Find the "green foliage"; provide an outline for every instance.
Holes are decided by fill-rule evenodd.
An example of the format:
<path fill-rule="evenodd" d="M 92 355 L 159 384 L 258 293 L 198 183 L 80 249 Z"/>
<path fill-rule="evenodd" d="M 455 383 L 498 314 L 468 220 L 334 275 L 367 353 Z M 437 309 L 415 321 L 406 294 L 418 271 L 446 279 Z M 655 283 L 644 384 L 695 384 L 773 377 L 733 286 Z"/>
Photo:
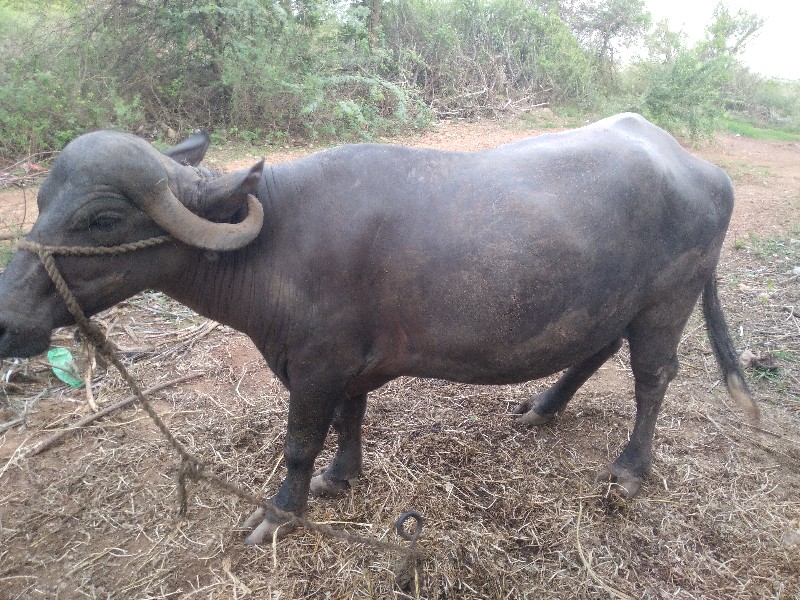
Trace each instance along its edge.
<path fill-rule="evenodd" d="M 441 116 L 472 116 L 485 112 L 497 111 L 514 103 L 556 102 L 567 99 L 581 101 L 590 98 L 594 90 L 591 61 L 557 13 L 543 11 L 525 0 L 454 0 L 450 2 L 431 0 L 399 0 L 384 7 L 383 20 L 384 47 L 389 57 L 383 64 L 383 75 L 402 86 L 418 89 L 424 100 Z"/>
<path fill-rule="evenodd" d="M 0 271 L 8 265 L 15 251 L 15 241 L 25 236 L 25 231 L 15 224 L 10 225 L 11 240 L 7 239 L 0 241 Z"/>
<path fill-rule="evenodd" d="M 800 129 L 800 81 L 762 80 L 759 85 L 747 96 L 749 100 L 748 107 L 749 112 L 760 117 L 763 121 L 786 126 L 796 132 Z"/>
<path fill-rule="evenodd" d="M 47 18 L 33 20 L 18 3 L 5 11 L 19 20 L 30 20 L 28 31 L 19 31 L 17 39 L 4 30 L 1 44 L 18 45 L 35 30 L 45 32 L 37 46 L 26 48 L 18 64 L 0 55 L 0 101 L 5 109 L 0 117 L 2 156 L 11 156 L 42 148 L 60 148 L 65 141 L 84 131 L 105 126 L 132 129 L 154 137 L 204 127 L 225 131 L 246 139 L 264 141 L 290 136 L 363 139 L 425 125 L 431 115 L 414 90 L 401 88 L 378 74 L 376 58 L 370 50 L 361 7 L 346 10 L 322 0 L 278 4 L 264 0 L 221 0 L 199 3 L 194 0 L 179 0 L 128 2 L 124 0 L 73 0 L 68 9 L 46 9 Z"/>
<path fill-rule="evenodd" d="M 682 36 L 669 30 L 665 22 L 659 23 L 647 41 L 649 58 L 633 65 L 628 72 L 628 89 L 634 99 L 636 109 L 655 122 L 670 131 L 689 134 L 692 138 L 708 136 L 718 129 L 729 103 L 734 96 L 732 92 L 737 72 L 742 70 L 736 58 L 763 22 L 753 15 L 740 11 L 733 15 L 721 3 L 715 10 L 713 22 L 707 27 L 705 38 L 691 47 L 687 46 Z"/>
<path fill-rule="evenodd" d="M 2 244 L 4 245 L 0 245 L 0 270 L 4 269 L 9 263 L 14 253 L 14 248 L 6 244 Z"/>
<path fill-rule="evenodd" d="M 90 74 L 90 63 L 84 51 L 86 45 L 73 40 L 76 45 L 61 52 L 55 52 L 55 46 L 70 41 L 63 36 L 62 21 L 66 15 L 55 10 L 40 18 L 0 5 L 0 159 L 7 159 L 46 150 L 59 149 L 68 141 L 83 131 L 113 124 L 122 128 L 138 119 L 137 99 L 124 100 L 116 94 L 112 80 Z"/>
<path fill-rule="evenodd" d="M 758 139 L 787 142 L 800 142 L 800 128 L 798 127 L 761 124 L 756 124 L 748 120 L 735 116 L 729 114 L 722 119 L 721 124 L 726 131 L 748 137 Z"/>
<path fill-rule="evenodd" d="M 366 34 L 362 21 L 345 12 L 343 22 L 328 3 L 307 1 L 295 5 L 296 13 L 291 15 L 275 5 L 255 0 L 240 0 L 203 12 L 203 22 L 194 37 L 200 36 L 206 41 L 204 54 L 196 54 L 191 61 L 181 60 L 186 50 L 178 51 L 172 61 L 180 71 L 166 80 L 179 78 L 182 85 L 177 88 L 172 102 L 197 107 L 197 97 L 217 98 L 215 104 L 196 114 L 187 113 L 190 121 L 252 134 L 266 140 L 292 135 L 313 138 L 366 138 L 424 124 L 427 118 L 425 107 L 415 100 L 413 91 L 402 91 L 375 73 L 365 40 Z M 190 12 L 176 12 L 171 16 L 188 32 L 194 19 L 186 19 Z M 188 74 L 197 73 L 199 65 L 205 65 L 203 76 L 187 85 Z M 175 123 L 176 128 L 184 128 L 184 123 Z M 201 44 L 195 41 L 192 47 L 201 48 Z M 214 36 L 207 35 L 210 26 Z"/>
<path fill-rule="evenodd" d="M 800 262 L 800 243 L 798 243 L 796 238 L 772 237 L 762 237 L 751 233 L 747 241 L 747 246 L 754 252 L 765 259 L 772 260 L 781 260 L 793 266 Z M 793 236 L 800 236 L 800 224 L 789 233 Z"/>
<path fill-rule="evenodd" d="M 765 79 L 744 69 L 737 69 L 727 99 L 728 118 L 724 122 L 727 129 L 746 135 L 776 139 L 794 140 L 800 132 L 800 81 L 786 81 Z M 744 131 L 745 126 L 751 131 Z"/>
<path fill-rule="evenodd" d="M 800 126 L 800 84 L 766 82 L 741 67 L 736 57 L 762 23 L 755 16 L 718 7 L 705 39 L 691 47 L 663 24 L 645 36 L 650 20 L 643 0 L 395 0 L 375 3 L 359 0 L 60 0 L 0 0 L 0 160 L 62 147 L 70 138 L 90 129 L 113 126 L 157 139 L 205 126 L 221 137 L 264 143 L 295 137 L 325 140 L 365 139 L 426 126 L 433 117 L 493 115 L 543 104 L 562 110 L 603 113 L 612 109 L 638 110 L 668 129 L 696 136 L 709 134 L 734 112 L 739 120 L 789 131 Z M 650 55 L 620 73 L 616 52 L 644 39 Z M 375 28 L 375 6 L 381 7 L 379 26 Z"/>
<path fill-rule="evenodd" d="M 218 124 L 229 118 L 229 126 L 256 132 L 266 140 L 292 135 L 315 139 L 369 139 L 375 136 L 425 126 L 429 120 L 429 113 L 412 90 L 403 90 L 378 75 L 349 73 L 336 66 L 341 60 L 341 54 L 327 55 L 307 45 L 311 39 L 298 31 L 293 44 L 284 44 L 280 47 L 266 48 L 267 41 L 257 40 L 232 46 L 223 58 L 224 80 L 230 91 L 230 109 L 219 117 Z M 264 54 L 273 57 L 269 62 L 260 59 Z M 288 24 L 287 28 L 303 27 Z"/>
<path fill-rule="evenodd" d="M 595 67 L 595 78 L 600 80 L 603 86 L 611 89 L 615 87 L 617 64 L 617 55 L 621 49 L 633 46 L 646 34 L 651 24 L 651 16 L 646 10 L 644 0 L 574 0 L 558 2 L 559 14 L 574 34 L 582 47 L 589 52 Z"/>
<path fill-rule="evenodd" d="M 716 128 L 718 121 L 724 113 L 721 95 L 723 86 L 729 81 L 729 62 L 726 56 L 714 57 L 704 61 L 697 51 L 690 49 L 678 53 L 674 61 L 664 65 L 650 65 L 647 71 L 649 85 L 643 98 L 643 113 L 665 128 L 674 131 L 684 129 L 693 137 L 711 134 Z"/>

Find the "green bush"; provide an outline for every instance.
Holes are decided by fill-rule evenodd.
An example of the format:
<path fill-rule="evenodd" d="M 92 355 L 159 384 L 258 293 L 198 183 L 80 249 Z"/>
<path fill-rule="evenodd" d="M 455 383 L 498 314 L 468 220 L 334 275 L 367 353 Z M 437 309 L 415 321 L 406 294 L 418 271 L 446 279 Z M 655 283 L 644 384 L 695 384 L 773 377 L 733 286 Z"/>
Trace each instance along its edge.
<path fill-rule="evenodd" d="M 782 128 L 796 133 L 800 126 L 800 81 L 787 81 L 767 79 L 740 68 L 736 70 L 729 94 L 727 108 L 730 112 L 738 114 L 759 125 Z"/>
<path fill-rule="evenodd" d="M 383 7 L 383 42 L 389 57 L 383 64 L 383 75 L 404 88 L 416 88 L 424 100 L 441 116 L 466 116 L 499 111 L 513 104 L 527 105 L 562 101 L 568 99 L 579 102 L 590 99 L 595 91 L 591 60 L 555 12 L 545 12 L 523 0 L 455 0 L 451 2 L 432 0 L 400 0 Z"/>
<path fill-rule="evenodd" d="M 686 45 L 682 36 L 669 30 L 665 22 L 660 23 L 648 39 L 649 57 L 631 66 L 627 73 L 628 93 L 635 108 L 661 126 L 673 132 L 687 134 L 694 138 L 708 136 L 718 129 L 729 107 L 736 102 L 736 76 L 744 70 L 736 58 L 763 22 L 755 16 L 742 11 L 732 14 L 721 4 L 714 10 L 714 20 L 706 29 L 706 37 L 690 47 Z"/>
<path fill-rule="evenodd" d="M 63 24 L 64 13 L 51 11 L 44 17 L 35 18 L 16 9 L 0 6 L 0 115 L 0 160 L 7 160 L 63 147 L 70 139 L 87 130 L 112 125 L 122 128 L 135 124 L 140 118 L 135 97 L 125 101 L 117 95 L 111 79 L 92 72 L 91 63 L 84 51 L 84 43 L 69 36 L 69 27 L 65 32 Z"/>
<path fill-rule="evenodd" d="M 26 68 L 10 69 L 0 76 L 0 135 L 0 160 L 61 148 L 74 137 L 88 130 L 112 126 L 123 128 L 140 120 L 136 98 L 128 102 L 114 96 L 113 91 L 92 89 L 76 90 L 63 75 L 71 65 L 67 64 L 57 75 L 51 71 L 29 72 Z"/>
<path fill-rule="evenodd" d="M 694 137 L 707 136 L 716 130 L 720 119 L 724 115 L 723 88 L 730 80 L 730 64 L 727 57 L 716 57 L 709 60 L 703 60 L 690 50 L 679 53 L 674 61 L 665 65 L 649 64 L 645 70 L 648 86 L 642 100 L 642 112 L 659 125 L 673 132 L 685 132 Z"/>
<path fill-rule="evenodd" d="M 424 123 L 427 113 L 411 92 L 401 90 L 375 74 L 363 22 L 348 11 L 343 14 L 331 3 L 309 1 L 295 5 L 291 16 L 279 4 L 257 0 L 239 0 L 200 4 L 193 0 L 129 3 L 115 0 L 115 18 L 95 21 L 92 50 L 99 56 L 113 57 L 107 73 L 115 78 L 124 97 L 138 97 L 146 121 L 162 130 L 168 128 L 180 131 L 200 126 L 235 131 L 250 138 L 269 139 L 291 135 L 309 137 L 364 138 Z"/>
<path fill-rule="evenodd" d="M 291 16 L 273 2 L 245 0 L 201 4 L 191 0 L 146 1 L 138 2 L 85 0 L 66 4 L 70 10 L 44 4 L 42 18 L 26 13 L 38 7 L 17 3 L 1 7 L 0 46 L 0 158 L 9 158 L 42 150 L 61 148 L 66 141 L 87 130 L 112 126 L 158 137 L 172 131 L 181 133 L 201 126 L 233 133 L 243 139 L 264 141 L 292 135 L 311 138 L 364 139 L 426 125 L 432 115 L 413 89 L 402 89 L 376 73 L 377 56 L 368 48 L 366 30 L 357 8 L 342 15 L 329 3 L 307 1 Z"/>
<path fill-rule="evenodd" d="M 252 40 L 228 48 L 222 61 L 223 79 L 230 92 L 230 109 L 218 117 L 217 124 L 253 132 L 266 139 L 285 137 L 291 135 L 315 139 L 369 139 L 376 136 L 424 126 L 430 121 L 430 113 L 413 90 L 404 90 L 376 74 L 372 74 L 368 50 L 340 37 L 332 42 L 319 25 L 310 36 L 303 25 L 288 23 L 278 45 L 266 38 Z M 261 56 L 271 56 L 271 61 L 262 61 Z M 358 63 L 346 69 L 343 64 Z"/>
<path fill-rule="evenodd" d="M 586 0 L 579 3 L 541 0 L 383 0 L 379 27 L 374 28 L 372 2 L 320 0 L 68 0 L 63 2 L 0 0 L 0 160 L 62 147 L 67 140 L 87 130 L 108 127 L 130 130 L 152 138 L 168 137 L 204 126 L 216 135 L 263 143 L 294 137 L 337 140 L 368 139 L 426 125 L 434 117 L 467 117 L 523 111 L 534 106 L 638 110 L 668 129 L 700 137 L 711 133 L 727 110 L 791 128 L 798 125 L 798 86 L 761 81 L 744 70 L 735 58 L 761 23 L 756 17 L 718 7 L 705 39 L 691 47 L 663 25 L 647 37 L 650 55 L 616 74 L 615 48 L 630 44 L 650 23 L 642 0 Z"/>

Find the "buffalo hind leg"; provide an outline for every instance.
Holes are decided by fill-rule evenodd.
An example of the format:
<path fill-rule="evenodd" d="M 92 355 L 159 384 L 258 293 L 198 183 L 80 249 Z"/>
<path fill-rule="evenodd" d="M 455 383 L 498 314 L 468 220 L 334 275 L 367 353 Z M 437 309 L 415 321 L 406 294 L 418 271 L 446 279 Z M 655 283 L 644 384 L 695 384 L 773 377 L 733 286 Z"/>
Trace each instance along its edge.
<path fill-rule="evenodd" d="M 337 451 L 330 465 L 315 472 L 311 482 L 311 491 L 312 495 L 332 497 L 340 495 L 348 490 L 351 486 L 351 482 L 359 477 L 362 472 L 362 423 L 366 409 L 367 393 L 352 397 L 343 396 L 337 404 L 332 425 L 338 436 L 338 446 Z"/>
<path fill-rule="evenodd" d="M 577 391 L 609 358 L 617 352 L 622 344 L 622 338 L 616 340 L 585 360 L 565 370 L 558 380 L 547 390 L 518 405 L 513 412 L 517 415 L 521 415 L 516 422 L 523 425 L 541 425 L 550 421 L 562 410 Z"/>
<path fill-rule="evenodd" d="M 650 472 L 652 463 L 652 447 L 656 422 L 668 385 L 678 372 L 677 346 L 683 326 L 674 331 L 652 330 L 633 335 L 629 338 L 631 358 L 631 365 L 635 382 L 636 415 L 634 427 L 629 440 L 620 456 L 601 473 L 602 477 L 620 486 L 622 492 L 628 499 L 636 495 L 645 477 Z"/>

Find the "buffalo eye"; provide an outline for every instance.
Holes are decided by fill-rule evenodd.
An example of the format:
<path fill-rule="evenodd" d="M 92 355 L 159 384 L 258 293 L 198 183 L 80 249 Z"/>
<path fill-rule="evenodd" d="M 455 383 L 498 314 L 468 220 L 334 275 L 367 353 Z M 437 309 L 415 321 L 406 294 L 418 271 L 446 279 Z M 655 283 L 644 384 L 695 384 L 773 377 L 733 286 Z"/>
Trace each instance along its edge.
<path fill-rule="evenodd" d="M 111 231 L 123 220 L 119 215 L 108 213 L 99 213 L 90 217 L 88 225 L 89 229 L 103 231 Z"/>

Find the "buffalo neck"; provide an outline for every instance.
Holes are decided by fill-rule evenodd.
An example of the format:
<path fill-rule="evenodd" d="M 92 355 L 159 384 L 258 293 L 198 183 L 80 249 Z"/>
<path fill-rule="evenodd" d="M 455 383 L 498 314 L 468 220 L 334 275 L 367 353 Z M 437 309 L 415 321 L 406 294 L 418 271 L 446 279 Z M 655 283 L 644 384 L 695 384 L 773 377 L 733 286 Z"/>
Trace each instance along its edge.
<path fill-rule="evenodd" d="M 175 276 L 163 281 L 160 290 L 204 316 L 229 326 L 248 335 L 263 354 L 277 375 L 281 369 L 280 362 L 291 316 L 292 303 L 286 279 L 281 272 L 272 239 L 276 213 L 273 197 L 264 185 L 258 195 L 265 209 L 264 229 L 253 243 L 237 251 L 217 253 L 186 247 L 179 250 L 183 256 Z"/>

